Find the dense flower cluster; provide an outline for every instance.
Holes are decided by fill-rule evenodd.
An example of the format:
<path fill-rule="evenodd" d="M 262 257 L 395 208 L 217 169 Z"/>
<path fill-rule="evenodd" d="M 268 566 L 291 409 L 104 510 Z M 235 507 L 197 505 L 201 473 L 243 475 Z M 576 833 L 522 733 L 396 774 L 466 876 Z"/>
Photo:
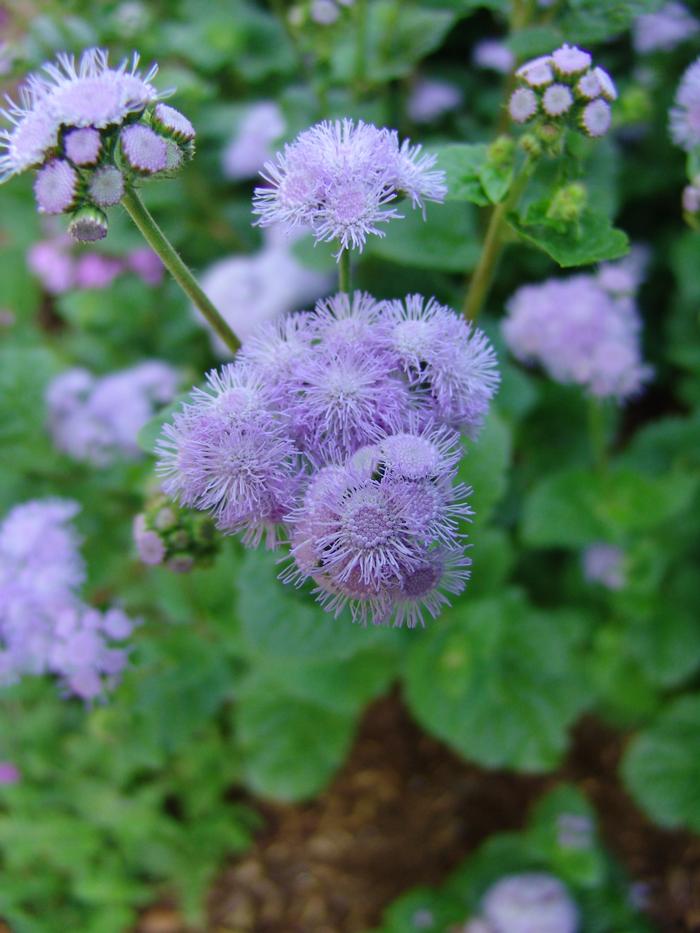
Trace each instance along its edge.
<path fill-rule="evenodd" d="M 327 292 L 331 283 L 330 276 L 304 267 L 294 256 L 290 247 L 290 239 L 272 228 L 263 248 L 253 255 L 238 254 L 218 260 L 205 270 L 201 279 L 202 288 L 239 339 L 246 339 L 261 323 L 273 320 L 300 307 Z M 211 331 L 212 345 L 220 357 L 230 357 L 231 351 L 215 333 Z M 204 326 L 208 326 L 198 311 L 194 309 Z"/>
<path fill-rule="evenodd" d="M 655 12 L 642 14 L 636 17 L 633 24 L 632 35 L 634 48 L 639 53 L 644 54 L 655 51 L 669 51 L 696 35 L 700 27 L 700 23 L 683 5 L 675 0 L 671 0 Z"/>
<path fill-rule="evenodd" d="M 512 353 L 526 363 L 539 363 L 553 379 L 563 383 L 573 383 L 583 386 L 592 396 L 624 399 L 637 393 L 650 376 L 651 370 L 642 362 L 639 342 L 640 320 L 633 296 L 637 279 L 629 263 L 619 265 L 609 264 L 596 276 L 583 274 L 561 279 L 550 279 L 537 285 L 526 285 L 517 290 L 508 303 L 508 314 L 502 326 L 503 334 Z"/>
<path fill-rule="evenodd" d="M 565 45 L 551 53 L 527 62 L 515 71 L 520 85 L 512 93 L 508 106 L 510 115 L 515 122 L 523 124 L 539 116 L 547 122 L 562 121 L 569 126 L 577 128 L 590 137 L 604 136 L 611 124 L 611 104 L 617 97 L 617 91 L 611 76 L 599 66 L 593 66 L 591 54 L 574 46 Z"/>
<path fill-rule="evenodd" d="M 67 690 L 85 699 L 97 697 L 117 680 L 127 661 L 127 651 L 113 644 L 122 641 L 130 635 L 135 623 L 118 608 L 100 612 L 85 603 L 78 594 L 85 575 L 77 534 L 70 523 L 80 507 L 75 502 L 56 499 L 32 500 L 14 507 L 0 525 L 0 685 L 11 684 L 26 674 L 52 673 L 60 677 Z"/>
<path fill-rule="evenodd" d="M 48 384 L 46 395 L 49 431 L 56 447 L 74 459 L 102 467 L 124 458 L 133 459 L 141 453 L 136 438 L 140 429 L 152 416 L 157 407 L 171 402 L 177 391 L 179 376 L 175 369 L 160 361 L 152 360 L 98 378 L 84 368 L 72 368 L 61 373 Z"/>
<path fill-rule="evenodd" d="M 464 933 L 576 933 L 580 928 L 579 911 L 563 883 L 553 876 L 543 873 L 531 872 L 504 877 L 489 888 L 481 902 L 481 916 L 469 922 L 464 929 Z"/>
<path fill-rule="evenodd" d="M 158 70 L 155 65 L 144 75 L 138 70 L 138 54 L 114 68 L 109 65 L 107 51 L 88 48 L 78 60 L 66 54 L 59 55 L 55 63 L 45 63 L 40 72 L 29 75 L 20 91 L 19 103 L 10 102 L 8 108 L 0 112 L 10 127 L 0 131 L 0 182 L 31 169 L 37 169 L 34 189 L 39 212 L 46 214 L 73 213 L 70 231 L 76 239 L 91 241 L 107 235 L 105 208 L 119 203 L 128 184 L 142 177 L 175 171 L 193 153 L 194 127 L 181 113 L 161 101 L 164 95 L 151 84 Z"/>
<path fill-rule="evenodd" d="M 164 565 L 175 572 L 182 573 L 191 570 L 195 565 L 206 566 L 218 551 L 219 540 L 216 535 L 214 521 L 206 515 L 178 507 L 160 493 L 148 502 L 144 511 L 136 516 L 133 523 L 133 540 L 140 560 L 147 565 Z"/>
<path fill-rule="evenodd" d="M 262 175 L 268 184 L 255 190 L 254 209 L 260 225 L 265 226 L 279 222 L 289 227 L 310 228 L 317 242 L 336 242 L 340 252 L 349 249 L 362 250 L 369 235 L 385 235 L 379 225 L 401 216 L 393 204 L 401 197 L 409 199 L 414 207 L 423 208 L 426 201 L 442 202 L 447 192 L 444 172 L 434 169 L 435 156 L 423 153 L 421 145 L 413 145 L 407 140 L 400 144 L 396 131 L 346 119 L 342 121 L 320 123 L 303 132 L 272 161 L 266 163 Z"/>
<path fill-rule="evenodd" d="M 78 290 L 107 288 L 119 276 L 128 272 L 136 273 L 147 285 L 157 285 L 162 281 L 164 270 L 161 261 L 153 251 L 146 247 L 134 249 L 122 257 L 109 255 L 102 252 L 90 251 L 76 252 L 74 241 L 66 234 L 34 242 L 27 252 L 27 265 L 48 293 L 58 295 L 74 289 Z"/>
<path fill-rule="evenodd" d="M 285 581 L 299 583 L 312 578 L 320 604 L 336 613 L 349 604 L 356 620 L 414 625 L 423 621 L 423 609 L 435 616 L 450 594 L 462 590 L 469 571 L 458 520 L 469 516 L 466 487 L 453 484 L 460 455 L 459 432 L 477 433 L 499 383 L 495 355 L 487 339 L 450 309 L 415 295 L 403 301 L 379 302 L 357 291 L 352 298 L 343 293 L 317 304 L 314 312 L 301 312 L 260 328 L 243 346 L 236 362 L 208 374 L 206 388 L 197 389 L 165 428 L 158 444 L 163 490 L 184 505 L 209 512 L 224 532 L 243 533 L 244 544 L 255 546 L 264 538 L 269 547 L 286 538 L 291 542 L 293 563 L 284 574 Z"/>
<path fill-rule="evenodd" d="M 675 96 L 675 101 L 670 113 L 670 131 L 673 142 L 685 151 L 689 151 L 700 145 L 700 57 L 687 68 L 682 78 Z"/>

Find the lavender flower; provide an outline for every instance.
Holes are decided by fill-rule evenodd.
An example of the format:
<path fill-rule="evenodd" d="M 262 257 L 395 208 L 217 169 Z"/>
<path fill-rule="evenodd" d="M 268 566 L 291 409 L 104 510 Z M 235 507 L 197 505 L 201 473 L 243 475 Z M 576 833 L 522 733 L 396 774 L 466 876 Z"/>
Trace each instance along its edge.
<path fill-rule="evenodd" d="M 75 287 L 79 289 L 100 289 L 107 288 L 123 270 L 123 263 L 116 258 L 94 252 L 88 252 L 77 257 L 75 264 Z"/>
<path fill-rule="evenodd" d="M 102 142 L 100 134 L 97 130 L 91 127 L 86 127 L 72 130 L 65 134 L 64 141 L 65 156 L 74 164 L 79 166 L 94 165 L 98 160 L 102 146 Z"/>
<path fill-rule="evenodd" d="M 2 761 L 0 764 L 0 784 L 5 786 L 17 784 L 21 779 L 21 774 L 18 768 L 12 762 Z"/>
<path fill-rule="evenodd" d="M 420 78 L 413 86 L 407 104 L 407 111 L 411 120 L 421 124 L 433 122 L 449 112 L 456 109 L 461 105 L 463 95 L 458 87 L 448 82 L 431 78 Z"/>
<path fill-rule="evenodd" d="M 475 45 L 472 55 L 472 61 L 478 67 L 494 71 L 504 75 L 511 72 L 515 64 L 515 57 L 504 41 L 497 39 L 482 39 Z"/>
<path fill-rule="evenodd" d="M 292 503 L 300 474 L 299 454 L 287 431 L 283 417 L 273 409 L 269 392 L 256 376 L 239 366 L 227 365 L 219 372 L 208 373 L 206 390 L 195 389 L 189 400 L 174 417 L 172 424 L 166 424 L 158 444 L 159 461 L 156 471 L 164 477 L 163 490 L 184 505 L 211 512 L 220 528 L 229 533 L 244 532 L 243 542 L 256 547 L 264 535 L 268 547 L 274 547 L 278 539 L 279 525 Z"/>
<path fill-rule="evenodd" d="M 378 225 L 400 216 L 391 203 L 401 196 L 409 197 L 414 207 L 423 207 L 426 201 L 443 201 L 446 193 L 443 172 L 433 170 L 435 157 L 421 153 L 421 146 L 413 146 L 407 141 L 400 145 L 397 132 L 347 120 L 321 123 L 303 132 L 272 161 L 267 163 L 262 174 L 269 186 L 256 188 L 253 212 L 259 215 L 258 223 L 264 226 L 279 222 L 291 227 L 309 227 L 317 241 L 336 241 L 340 252 L 347 249 L 363 250 L 368 234 L 383 236 L 383 231 Z"/>
<path fill-rule="evenodd" d="M 145 511 L 136 516 L 133 523 L 133 539 L 139 559 L 147 565 L 164 565 L 178 573 L 189 571 L 196 564 L 207 565 L 218 551 L 218 540 L 215 534 L 215 524 L 209 517 L 174 505 L 164 495 L 160 494 L 147 503 Z"/>
<path fill-rule="evenodd" d="M 657 51 L 670 51 L 678 45 L 695 36 L 700 28 L 700 24 L 696 18 L 692 16 L 683 4 L 672 0 L 653 13 L 640 14 L 634 21 L 632 29 L 633 44 L 636 51 L 641 54 Z"/>
<path fill-rule="evenodd" d="M 676 93 L 675 103 L 670 112 L 670 131 L 673 142 L 685 151 L 689 151 L 700 144 L 700 57 L 686 69 Z"/>
<path fill-rule="evenodd" d="M 625 585 L 625 573 L 624 568 L 625 556 L 623 551 L 618 547 L 603 542 L 599 542 L 591 545 L 583 551 L 581 558 L 583 574 L 587 582 L 599 584 L 610 590 L 621 590 Z"/>
<path fill-rule="evenodd" d="M 34 191 L 39 212 L 47 214 L 59 214 L 69 210 L 75 205 L 78 185 L 78 176 L 76 171 L 69 162 L 57 158 L 43 166 L 37 174 L 34 187 Z"/>
<path fill-rule="evenodd" d="M 388 303 L 387 312 L 391 325 L 390 346 L 398 365 L 412 386 L 427 392 L 434 417 L 447 424 L 471 434 L 478 433 L 499 383 L 496 356 L 485 335 L 451 310 L 431 299 L 427 302 L 420 295 L 410 295 L 404 302 L 394 301 Z"/>
<path fill-rule="evenodd" d="M 35 242 L 29 249 L 27 253 L 27 265 L 30 270 L 40 281 L 45 290 L 50 294 L 58 295 L 70 290 L 75 284 L 74 260 L 70 253 L 71 238 L 66 236 Z"/>
<path fill-rule="evenodd" d="M 164 170 L 167 165 L 167 156 L 168 152 L 165 140 L 149 127 L 134 124 L 126 127 L 121 131 L 120 138 L 123 153 L 126 160 L 133 169 L 144 174 L 152 174 Z"/>
<path fill-rule="evenodd" d="M 608 293 L 594 276 L 579 275 L 564 279 L 551 279 L 539 285 L 522 286 L 507 304 L 508 315 L 502 327 L 507 344 L 516 357 L 525 362 L 538 362 L 557 382 L 581 384 L 592 396 L 625 399 L 638 392 L 650 376 L 650 370 L 641 360 L 639 341 L 640 320 L 632 298 Z"/>
<path fill-rule="evenodd" d="M 558 879 L 548 874 L 533 872 L 507 876 L 494 884 L 486 893 L 482 902 L 482 913 L 485 921 L 493 927 L 495 933 L 573 933 L 580 929 L 578 908 L 565 887 Z"/>
<path fill-rule="evenodd" d="M 127 369 L 98 378 L 86 370 L 78 368 L 66 370 L 50 382 L 46 395 L 49 431 L 57 448 L 77 460 L 104 467 L 121 458 L 133 459 L 141 455 L 136 438 L 139 430 L 153 415 L 155 407 L 171 401 L 177 389 L 178 373 L 166 364 L 159 361 L 146 361 Z"/>
<path fill-rule="evenodd" d="M 146 284 L 152 286 L 157 286 L 162 282 L 164 275 L 164 268 L 162 262 L 156 253 L 147 247 L 143 247 L 132 250 L 128 253 L 125 258 L 126 267 L 137 275 Z"/>
<path fill-rule="evenodd" d="M 282 113 L 276 102 L 263 100 L 250 106 L 243 117 L 237 132 L 227 145 L 222 156 L 222 168 L 225 177 L 234 180 L 253 178 L 274 155 L 272 144 L 285 133 L 286 123 Z"/>
<path fill-rule="evenodd" d="M 330 276 L 302 267 L 285 242 L 278 244 L 269 244 L 256 254 L 232 256 L 218 261 L 205 270 L 201 280 L 202 288 L 240 339 L 246 339 L 262 322 L 271 321 L 315 298 L 327 290 L 330 283 Z M 230 357 L 230 349 L 212 332 L 212 345 L 219 356 Z"/>
<path fill-rule="evenodd" d="M 511 117 L 516 123 L 527 123 L 538 114 L 548 121 L 564 121 L 567 125 L 581 130 L 590 137 L 603 136 L 611 125 L 611 115 L 610 102 L 617 98 L 617 91 L 611 78 L 605 70 L 593 64 L 589 53 L 576 47 L 565 45 L 548 55 L 542 56 L 525 63 L 515 72 L 520 84 L 511 95 L 508 106 Z"/>
<path fill-rule="evenodd" d="M 75 502 L 47 499 L 28 502 L 12 509 L 0 526 L 0 684 L 11 684 L 26 674 L 52 673 L 60 677 L 67 691 L 86 699 L 94 699 L 115 683 L 127 660 L 126 650 L 114 646 L 130 635 L 135 623 L 120 610 L 112 608 L 103 614 L 81 602 L 78 590 L 84 578 L 84 565 L 80 555 L 77 535 L 69 523 L 80 507 Z"/>

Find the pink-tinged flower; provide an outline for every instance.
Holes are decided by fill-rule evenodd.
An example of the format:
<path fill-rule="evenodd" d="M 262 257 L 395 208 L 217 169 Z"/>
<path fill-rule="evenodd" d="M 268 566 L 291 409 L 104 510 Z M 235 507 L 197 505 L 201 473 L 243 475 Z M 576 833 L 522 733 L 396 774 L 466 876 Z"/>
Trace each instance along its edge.
<path fill-rule="evenodd" d="M 253 178 L 274 155 L 272 145 L 285 133 L 286 125 L 284 117 L 277 103 L 273 101 L 260 101 L 250 106 L 246 112 L 235 135 L 226 147 L 222 156 L 222 169 L 225 177 L 234 180 Z"/>
<path fill-rule="evenodd" d="M 179 379 L 177 372 L 171 367 L 159 361 L 145 361 L 135 366 L 100 377 L 95 377 L 87 370 L 78 368 L 70 369 L 60 374 L 49 383 L 46 396 L 49 431 L 56 447 L 74 459 L 102 467 L 121 459 L 134 459 L 142 455 L 136 439 L 139 431 L 153 415 L 157 407 L 171 401 L 177 390 Z"/>
<path fill-rule="evenodd" d="M 163 478 L 163 490 L 184 505 L 212 513 L 222 531 L 230 533 L 243 532 L 243 543 L 256 547 L 264 535 L 269 548 L 276 545 L 280 525 L 296 494 L 300 475 L 300 461 L 298 452 L 288 433 L 285 419 L 273 409 L 269 392 L 256 377 L 242 367 L 230 364 L 208 374 L 206 390 L 195 389 L 189 399 L 165 426 L 158 442 L 159 461 L 156 469 Z"/>
<path fill-rule="evenodd" d="M 101 289 L 109 287 L 112 283 L 123 271 L 124 265 L 119 259 L 95 252 L 88 252 L 78 256 L 75 261 L 75 287 L 82 289 Z"/>
<path fill-rule="evenodd" d="M 432 299 L 427 301 L 420 295 L 410 295 L 403 301 L 387 302 L 387 314 L 390 325 L 389 345 L 409 384 L 428 396 L 433 416 L 439 421 L 471 434 L 478 433 L 500 381 L 495 353 L 485 335 L 449 308 Z"/>
<path fill-rule="evenodd" d="M 12 762 L 2 761 L 0 764 L 0 785 L 5 785 L 5 786 L 17 784 L 21 779 L 21 774 L 18 768 Z"/>
<path fill-rule="evenodd" d="M 171 106 L 163 103 L 157 103 L 154 109 L 151 122 L 163 133 L 180 142 L 189 142 L 195 138 L 195 130 L 190 120 L 179 111 Z"/>
<path fill-rule="evenodd" d="M 168 160 L 168 150 L 165 140 L 150 128 L 136 124 L 127 126 L 121 131 L 120 138 L 123 153 L 128 164 L 137 171 L 146 174 L 152 174 L 166 169 Z"/>
<path fill-rule="evenodd" d="M 456 109 L 461 105 L 463 97 L 462 93 L 458 87 L 448 82 L 431 78 L 419 78 L 413 86 L 407 104 L 408 115 L 413 122 L 422 124 L 433 122 L 449 112 Z"/>
<path fill-rule="evenodd" d="M 536 113 L 538 109 L 538 99 L 534 91 L 529 88 L 518 88 L 513 91 L 509 100 L 508 106 L 509 114 L 514 121 L 521 124 L 530 120 Z"/>
<path fill-rule="evenodd" d="M 508 74 L 513 70 L 515 63 L 515 57 L 504 41 L 497 39 L 483 39 L 475 45 L 472 55 L 472 61 L 476 66 L 503 74 Z"/>
<path fill-rule="evenodd" d="M 99 166 L 92 174 L 88 184 L 88 189 L 90 197 L 95 204 L 103 208 L 113 206 L 119 203 L 123 196 L 125 188 L 124 176 L 120 170 L 111 165 Z"/>
<path fill-rule="evenodd" d="M 312 314 L 307 317 L 310 338 L 314 343 L 318 342 L 330 352 L 349 350 L 360 347 L 367 354 L 386 352 L 387 329 L 382 315 L 383 305 L 367 293 L 355 291 L 352 296 L 342 292 L 318 301 Z"/>
<path fill-rule="evenodd" d="M 78 174 L 71 164 L 64 160 L 56 159 L 43 166 L 37 174 L 34 186 L 34 192 L 39 212 L 47 214 L 60 214 L 68 211 L 74 206 L 76 198 L 78 185 Z"/>
<path fill-rule="evenodd" d="M 71 240 L 68 236 L 64 236 L 36 242 L 27 250 L 27 264 L 29 269 L 40 281 L 43 287 L 48 293 L 56 295 L 64 293 L 75 286 L 75 263 L 70 251 Z"/>
<path fill-rule="evenodd" d="M 309 314 L 296 313 L 262 324 L 244 341 L 237 358 L 249 367 L 274 395 L 275 403 L 285 411 L 291 399 L 291 380 L 296 377 L 299 367 L 307 357 L 310 345 Z"/>
<path fill-rule="evenodd" d="M 626 580 L 625 569 L 625 554 L 619 547 L 602 542 L 599 542 L 591 545 L 583 551 L 581 558 L 583 574 L 588 583 L 597 583 L 611 590 L 621 590 L 625 585 Z"/>
<path fill-rule="evenodd" d="M 675 97 L 675 102 L 670 112 L 670 131 L 673 142 L 685 151 L 689 151 L 700 144 L 700 59 L 698 59 L 685 70 Z"/>
<path fill-rule="evenodd" d="M 565 85 L 556 83 L 549 86 L 545 91 L 542 97 L 542 103 L 544 111 L 550 116 L 554 117 L 560 116 L 570 110 L 574 103 L 574 99 L 570 89 Z"/>
<path fill-rule="evenodd" d="M 486 893 L 482 902 L 482 913 L 485 920 L 499 933 L 560 933 L 577 933 L 579 926 L 579 914 L 577 906 L 560 880 L 548 874 L 534 872 L 507 876 L 494 884 Z"/>
<path fill-rule="evenodd" d="M 553 63 L 551 56 L 541 56 L 525 63 L 516 70 L 516 76 L 520 78 L 525 83 L 531 87 L 538 88 L 551 84 L 554 80 Z"/>
<path fill-rule="evenodd" d="M 408 628 L 425 625 L 425 611 L 433 619 L 437 618 L 445 607 L 450 605 L 449 595 L 457 595 L 463 591 L 470 576 L 471 559 L 465 555 L 461 548 L 450 550 L 440 547 L 425 550 L 422 560 L 415 566 L 405 572 L 400 586 L 394 595 L 393 621 L 395 626 L 402 627 L 405 623 Z"/>
<path fill-rule="evenodd" d="M 588 70 L 591 67 L 592 59 L 589 53 L 575 46 L 564 45 L 553 52 L 551 57 L 555 70 L 560 74 L 566 76 L 577 75 Z"/>
<path fill-rule="evenodd" d="M 578 275 L 567 278 L 548 280 L 538 285 L 526 285 L 517 290 L 507 305 L 508 314 L 502 326 L 503 334 L 512 353 L 523 362 L 539 363 L 556 382 L 580 384 L 587 392 L 596 397 L 612 397 L 623 400 L 638 393 L 652 373 L 642 360 L 639 343 L 640 322 L 636 307 L 629 296 L 615 296 L 604 289 L 594 276 Z"/>
<path fill-rule="evenodd" d="M 397 132 L 347 120 L 321 123 L 302 133 L 272 161 L 267 163 L 262 174 L 269 186 L 256 188 L 253 212 L 259 215 L 258 223 L 264 226 L 279 222 L 291 227 L 309 227 L 317 241 L 336 241 L 340 252 L 347 249 L 362 250 L 370 233 L 381 237 L 384 232 L 378 225 L 400 216 L 391 203 L 403 195 L 409 197 L 413 206 L 422 208 L 425 201 L 443 201 L 446 193 L 444 173 L 433 170 L 435 156 L 422 154 L 420 146 L 413 146 L 407 141 L 400 145 Z"/>
<path fill-rule="evenodd" d="M 128 269 L 140 277 L 145 284 L 152 286 L 157 286 L 162 282 L 164 275 L 164 268 L 160 258 L 148 246 L 130 251 L 125 258 L 125 262 Z"/>
<path fill-rule="evenodd" d="M 166 549 L 164 544 L 157 532 L 147 528 L 144 514 L 139 514 L 134 518 L 133 529 L 133 538 L 140 560 L 147 565 L 157 565 L 162 563 L 165 557 Z"/>
<path fill-rule="evenodd" d="M 64 136 L 64 149 L 66 157 L 77 166 L 95 165 L 99 157 L 102 144 L 100 133 L 92 127 L 86 127 L 71 130 Z"/>
<path fill-rule="evenodd" d="M 611 123 L 611 110 L 609 104 L 600 98 L 587 104 L 582 112 L 580 120 L 580 124 L 586 135 L 594 138 L 603 136 L 609 130 Z"/>
<path fill-rule="evenodd" d="M 641 14 L 635 18 L 632 28 L 633 44 L 636 51 L 641 54 L 645 54 L 656 51 L 669 51 L 695 36 L 700 28 L 700 22 L 680 3 L 672 0 L 653 13 Z"/>

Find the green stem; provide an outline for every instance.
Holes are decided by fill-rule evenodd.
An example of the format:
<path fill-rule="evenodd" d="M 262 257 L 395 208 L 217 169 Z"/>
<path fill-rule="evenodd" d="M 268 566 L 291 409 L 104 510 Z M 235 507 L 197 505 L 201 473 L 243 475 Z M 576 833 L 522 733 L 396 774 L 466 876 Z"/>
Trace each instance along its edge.
<path fill-rule="evenodd" d="M 344 292 L 349 294 L 351 290 L 351 252 L 347 249 L 343 249 L 340 255 L 338 263 L 339 283 L 339 291 Z"/>
<path fill-rule="evenodd" d="M 235 353 L 240 346 L 239 340 L 205 294 L 192 274 L 143 203 L 137 192 L 132 188 L 127 188 L 122 200 L 122 204 L 150 247 L 155 251 L 178 284 L 204 317 L 224 343 Z"/>
<path fill-rule="evenodd" d="M 528 156 L 518 175 L 514 178 L 508 196 L 493 208 L 490 216 L 480 257 L 471 279 L 464 301 L 463 312 L 466 318 L 471 321 L 475 321 L 488 295 L 495 270 L 503 250 L 503 231 L 507 215 L 518 203 L 534 168 L 533 160 Z"/>

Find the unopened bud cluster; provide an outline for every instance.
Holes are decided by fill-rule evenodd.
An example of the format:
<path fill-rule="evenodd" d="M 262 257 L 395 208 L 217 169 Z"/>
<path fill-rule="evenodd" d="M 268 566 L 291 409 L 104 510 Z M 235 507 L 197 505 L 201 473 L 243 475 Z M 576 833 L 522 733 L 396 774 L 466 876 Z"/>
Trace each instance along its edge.
<path fill-rule="evenodd" d="M 539 118 L 544 125 L 567 126 L 578 130 L 590 137 L 604 136 L 611 124 L 611 102 L 617 98 L 617 90 L 611 77 L 603 68 L 593 65 L 591 54 L 577 47 L 564 45 L 552 53 L 527 62 L 515 72 L 519 85 L 512 93 L 508 105 L 510 115 L 515 122 L 524 124 Z"/>
<path fill-rule="evenodd" d="M 29 76 L 20 92 L 20 101 L 0 113 L 11 126 L 0 131 L 0 182 L 31 169 L 37 169 L 34 191 L 40 214 L 71 214 L 70 233 L 78 241 L 96 241 L 107 235 L 108 224 L 105 209 L 119 203 L 128 187 L 148 177 L 173 175 L 193 154 L 195 131 L 189 120 L 176 109 L 162 102 L 163 95 L 150 83 L 158 71 L 155 65 L 144 76 L 138 69 L 138 55 L 111 69 L 105 50 L 89 49 L 77 61 L 71 56 L 59 55 L 56 63 L 46 63 L 40 72 Z"/>
<path fill-rule="evenodd" d="M 146 509 L 135 517 L 133 527 L 133 538 L 138 555 L 142 562 L 151 565 L 164 565 L 176 572 L 187 572 L 195 566 L 207 566 L 218 552 L 220 540 L 215 532 L 215 522 L 207 515 L 181 507 L 161 494 L 146 504 Z"/>

